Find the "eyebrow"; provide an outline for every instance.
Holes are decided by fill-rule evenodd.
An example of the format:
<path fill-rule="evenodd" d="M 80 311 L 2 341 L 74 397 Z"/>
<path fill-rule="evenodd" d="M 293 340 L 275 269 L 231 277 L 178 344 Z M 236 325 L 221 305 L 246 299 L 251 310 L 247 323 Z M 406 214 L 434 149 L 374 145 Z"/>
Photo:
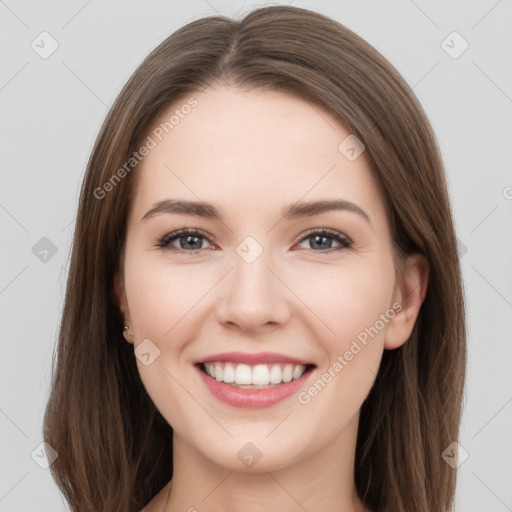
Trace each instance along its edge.
<path fill-rule="evenodd" d="M 367 213 L 356 204 L 346 200 L 338 199 L 333 200 L 321 200 L 293 203 L 283 208 L 281 212 L 283 220 L 290 220 L 317 215 L 325 212 L 339 210 L 352 212 L 359 215 L 367 221 L 371 225 L 371 221 Z M 222 220 L 222 216 L 219 210 L 212 204 L 207 202 L 172 199 L 165 199 L 154 204 L 152 208 L 146 212 L 140 221 L 144 221 L 159 214 L 179 214 L 190 215 L 207 218 Z"/>

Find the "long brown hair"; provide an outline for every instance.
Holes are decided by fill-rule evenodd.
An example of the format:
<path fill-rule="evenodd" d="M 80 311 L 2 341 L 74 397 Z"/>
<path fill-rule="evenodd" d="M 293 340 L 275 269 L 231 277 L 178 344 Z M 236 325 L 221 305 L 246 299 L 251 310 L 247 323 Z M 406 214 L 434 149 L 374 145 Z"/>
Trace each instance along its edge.
<path fill-rule="evenodd" d="M 402 77 L 375 49 L 340 23 L 314 12 L 294 7 L 274 6 L 253 10 L 240 21 L 218 16 L 195 20 L 169 36 L 145 59 L 121 91 L 102 126 L 87 167 L 81 191 L 50 396 L 44 420 L 44 438 L 59 454 L 51 466 L 52 474 L 73 511 L 140 510 L 172 477 L 172 429 L 152 403 L 139 377 L 132 346 L 123 340 L 123 321 L 114 292 L 114 278 L 120 264 L 136 168 L 119 179 L 112 178 L 142 144 L 158 114 L 169 105 L 200 91 L 214 81 L 242 89 L 262 88 L 287 92 L 329 111 L 365 144 L 373 175 L 387 207 L 398 271 L 406 253 L 423 253 L 430 265 L 428 290 L 410 339 L 401 348 L 385 351 L 374 386 L 362 406 L 356 450 L 355 481 L 360 498 L 371 510 L 444 512 L 453 506 L 457 472 L 442 459 L 442 451 L 458 438 L 466 363 L 465 309 L 457 247 L 442 161 L 434 134 L 420 104 Z"/>

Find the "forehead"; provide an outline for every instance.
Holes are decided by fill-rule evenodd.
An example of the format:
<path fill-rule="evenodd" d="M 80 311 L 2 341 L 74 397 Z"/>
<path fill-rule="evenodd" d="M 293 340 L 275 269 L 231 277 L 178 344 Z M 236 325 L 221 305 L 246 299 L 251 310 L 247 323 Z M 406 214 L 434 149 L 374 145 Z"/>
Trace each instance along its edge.
<path fill-rule="evenodd" d="M 276 211 L 284 204 L 303 199 L 308 200 L 338 197 L 365 205 L 365 210 L 382 217 L 383 207 L 364 152 L 356 159 L 349 159 L 343 151 L 343 144 L 352 134 L 331 114 L 318 106 L 286 93 L 259 89 L 248 91 L 219 86 L 195 93 L 176 102 L 163 111 L 155 121 L 148 135 L 155 145 L 143 159 L 137 169 L 137 188 L 135 209 L 139 215 L 155 202 L 169 196 L 195 200 L 200 199 L 224 206 L 242 209 L 276 205 Z"/>
<path fill-rule="evenodd" d="M 165 127 L 165 122 L 174 116 L 174 125 L 162 137 L 175 143 L 174 152 L 179 153 L 180 143 L 185 142 L 185 150 L 195 147 L 198 153 L 219 153 L 228 148 L 230 152 L 223 157 L 228 158 L 230 154 L 243 155 L 249 154 L 276 155 L 290 156 L 291 150 L 302 153 L 314 151 L 314 156 L 318 156 L 318 150 L 336 149 L 340 136 L 345 137 L 350 133 L 326 111 L 315 105 L 295 96 L 282 92 L 271 90 L 254 89 L 249 91 L 219 86 L 192 94 L 188 97 L 176 102 L 165 110 L 154 123 L 154 128 Z M 187 103 L 192 96 L 197 104 L 192 108 L 187 108 Z M 171 115 L 178 111 L 188 112 L 179 116 Z"/>

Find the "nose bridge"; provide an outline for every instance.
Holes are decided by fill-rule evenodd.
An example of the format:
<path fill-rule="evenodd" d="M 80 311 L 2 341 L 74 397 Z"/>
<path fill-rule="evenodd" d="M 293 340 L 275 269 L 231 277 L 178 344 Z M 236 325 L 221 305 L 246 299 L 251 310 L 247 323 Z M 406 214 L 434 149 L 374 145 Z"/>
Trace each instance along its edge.
<path fill-rule="evenodd" d="M 218 305 L 219 320 L 224 322 L 235 323 L 244 329 L 252 329 L 268 323 L 279 323 L 285 321 L 288 315 L 288 308 L 286 304 L 285 289 L 273 273 L 268 267 L 272 268 L 271 250 L 266 250 L 254 237 L 248 236 L 236 248 L 232 261 L 234 267 L 229 280 L 228 288 Z"/>

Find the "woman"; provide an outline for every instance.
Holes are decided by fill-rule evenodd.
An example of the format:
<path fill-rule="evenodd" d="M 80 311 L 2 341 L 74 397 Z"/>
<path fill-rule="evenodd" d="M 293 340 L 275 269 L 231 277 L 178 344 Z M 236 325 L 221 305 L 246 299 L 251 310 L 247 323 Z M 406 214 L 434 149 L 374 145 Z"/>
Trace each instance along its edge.
<path fill-rule="evenodd" d="M 377 51 L 343 25 L 306 9 L 273 6 L 255 10 L 239 21 L 217 16 L 197 20 L 176 31 L 148 56 L 121 91 L 102 128 L 88 164 L 81 193 L 52 389 L 45 417 L 45 440 L 60 454 L 50 469 L 73 511 L 245 510 L 444 511 L 452 508 L 457 472 L 440 456 L 458 437 L 466 358 L 464 307 L 456 242 L 444 172 L 435 137 L 420 104 L 399 74 Z"/>

